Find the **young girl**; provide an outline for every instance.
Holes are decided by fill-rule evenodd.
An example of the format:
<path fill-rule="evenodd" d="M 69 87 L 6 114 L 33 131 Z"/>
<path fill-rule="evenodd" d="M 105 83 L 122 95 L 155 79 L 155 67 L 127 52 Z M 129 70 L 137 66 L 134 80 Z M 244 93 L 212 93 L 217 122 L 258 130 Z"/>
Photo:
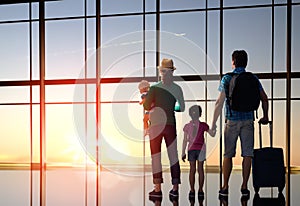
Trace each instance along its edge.
<path fill-rule="evenodd" d="M 211 130 L 208 125 L 208 124 L 199 120 L 202 114 L 202 110 L 200 106 L 194 105 L 189 108 L 189 116 L 191 117 L 191 121 L 185 125 L 183 129 L 184 133 L 184 137 L 182 147 L 182 159 L 185 163 L 186 156 L 186 152 L 185 154 L 187 143 L 188 141 L 188 160 L 190 164 L 190 169 L 189 178 L 190 186 L 189 199 L 194 201 L 195 195 L 195 180 L 196 166 L 196 162 L 198 162 L 199 185 L 198 196 L 199 201 L 204 199 L 203 184 L 204 186 L 204 175 L 203 164 L 206 159 L 206 150 L 204 136 L 204 132 L 208 132 L 213 138 L 215 136 L 216 130 Z"/>

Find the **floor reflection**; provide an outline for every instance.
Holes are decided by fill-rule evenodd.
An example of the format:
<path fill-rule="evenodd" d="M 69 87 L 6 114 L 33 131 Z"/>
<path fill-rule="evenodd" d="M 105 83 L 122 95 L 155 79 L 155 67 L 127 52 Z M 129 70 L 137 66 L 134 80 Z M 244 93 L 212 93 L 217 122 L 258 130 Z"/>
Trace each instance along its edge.
<path fill-rule="evenodd" d="M 249 205 L 250 206 L 285 206 L 286 204 L 285 197 L 282 193 L 277 195 L 279 196 L 277 197 L 260 197 L 260 195 L 259 194 L 255 194 L 253 198 L 253 199 L 240 197 L 240 203 L 238 203 L 229 198 L 229 200 L 228 201 L 228 197 L 216 198 L 216 199 L 220 206 L 230 206 L 228 205 L 239 206 L 237 205 L 245 206 Z M 158 206 L 165 205 L 169 205 L 178 206 L 179 204 L 179 199 L 177 198 L 173 198 L 169 197 L 169 201 L 163 201 L 163 198 L 153 198 L 153 197 L 148 199 L 152 202 L 152 205 Z M 188 205 L 193 206 L 197 205 L 201 206 L 205 205 L 209 205 L 210 204 L 205 204 L 205 200 L 196 198 L 194 199 L 185 199 L 184 197 L 180 197 L 181 199 L 181 205 Z M 230 203 L 229 205 L 229 201 L 230 199 Z"/>
<path fill-rule="evenodd" d="M 251 202 L 249 198 L 241 198 L 240 201 L 240 205 L 243 206 L 251 205 L 254 206 L 285 206 L 286 204 L 284 195 L 282 193 L 277 196 L 279 197 L 260 197 L 259 194 L 255 194 L 253 200 L 253 204 L 251 204 Z M 155 206 L 168 205 L 178 206 L 179 204 L 178 198 L 169 198 L 170 203 L 168 204 L 169 203 L 162 204 L 162 198 L 149 198 L 149 199 Z M 191 206 L 200 205 L 198 206 L 203 206 L 204 200 L 189 199 L 189 205 Z M 228 198 L 219 198 L 219 202 L 221 206 L 227 206 L 229 205 Z M 237 205 L 239 204 L 233 203 L 230 204 L 233 205 Z M 188 204 L 183 204 L 186 205 Z"/>
<path fill-rule="evenodd" d="M 197 202 L 194 200 L 189 200 L 190 204 L 190 206 L 195 206 L 195 204 L 197 204 Z M 198 204 L 199 206 L 203 206 L 203 204 L 204 200 L 198 200 L 198 203 L 200 204 Z"/>
<path fill-rule="evenodd" d="M 220 205 L 224 206 L 228 206 L 229 205 L 228 200 L 228 198 L 226 198 L 222 197 L 224 198 L 219 198 L 220 204 Z M 241 204 L 239 205 L 243 206 L 247 206 L 250 198 L 246 198 L 242 197 L 240 198 L 240 202 Z M 233 205 L 237 205 L 239 204 L 235 204 Z"/>
<path fill-rule="evenodd" d="M 248 186 L 249 191 L 250 189 L 250 196 L 246 199 L 242 198 L 240 191 L 240 186 L 242 179 L 240 172 L 234 172 L 231 177 L 229 192 L 229 196 L 224 199 L 219 199 L 218 190 L 219 192 L 219 174 L 206 174 L 206 180 L 205 191 L 206 189 L 204 200 L 198 200 L 197 196 L 193 199 L 189 199 L 189 192 L 190 190 L 188 182 L 188 173 L 182 173 L 182 177 L 183 181 L 180 187 L 179 198 L 177 201 L 173 201 L 168 198 L 168 192 L 171 187 L 169 176 L 169 174 L 165 174 L 165 181 L 162 187 L 163 197 L 161 201 L 153 202 L 148 201 L 147 205 L 161 205 L 165 206 L 174 205 L 178 205 L 185 206 L 189 205 L 194 206 L 198 205 L 200 206 L 204 205 L 209 206 L 213 205 L 228 206 L 270 206 L 286 206 L 285 194 L 285 190 L 279 196 L 277 188 L 262 188 L 259 192 L 259 194 L 255 194 L 251 179 L 250 180 Z M 152 182 L 151 175 L 146 183 L 146 191 L 150 191 L 153 186 Z"/>
<path fill-rule="evenodd" d="M 260 195 L 259 194 L 255 194 L 253 200 L 253 206 L 285 206 L 286 204 L 285 198 L 283 194 L 279 192 L 278 197 L 260 197 Z"/>
<path fill-rule="evenodd" d="M 219 174 L 215 173 L 206 173 L 205 193 L 204 200 L 199 201 L 197 195 L 194 200 L 189 200 L 189 195 L 190 187 L 188 181 L 188 172 L 182 172 L 182 183 L 179 189 L 179 199 L 169 199 L 169 192 L 172 187 L 169 173 L 165 171 L 162 189 L 163 197 L 160 199 L 149 200 L 148 192 L 153 190 L 153 186 L 152 177 L 150 172 L 143 176 L 140 172 L 129 175 L 120 172 L 110 171 L 103 171 L 101 175 L 98 200 L 103 205 L 142 206 L 147 206 L 160 205 L 167 206 L 178 205 L 182 206 L 195 205 L 215 206 L 218 205 L 243 206 L 247 205 L 252 206 L 285 206 L 289 201 L 289 205 L 294 206 L 299 205 L 300 199 L 299 191 L 300 187 L 300 174 L 295 174 L 291 175 L 290 197 L 288 201 L 285 188 L 283 193 L 278 195 L 278 188 L 260 188 L 259 195 L 255 195 L 251 179 L 250 179 L 248 187 L 250 191 L 250 200 L 245 200 L 241 199 L 240 186 L 242 179 L 240 171 L 233 172 L 231 176 L 228 200 L 219 200 L 218 196 L 219 186 Z M 90 171 L 86 172 L 81 170 L 71 170 L 66 169 L 62 170 L 51 170 L 47 171 L 47 183 L 45 187 L 47 199 L 46 206 L 66 205 L 79 206 L 85 205 L 86 199 L 89 205 L 96 205 L 97 196 L 96 191 L 95 171 Z M 32 205 L 39 205 L 39 187 L 36 180 L 39 180 L 39 172 L 34 170 L 33 174 L 34 186 L 31 193 L 28 187 L 30 184 L 29 179 L 30 171 L 22 170 L 0 170 L 0 191 L 0 205 L 28 205 L 29 197 L 34 197 Z M 83 192 L 85 187 L 87 187 L 87 193 Z M 18 194 L 18 198 L 15 198 L 15 194 Z"/>

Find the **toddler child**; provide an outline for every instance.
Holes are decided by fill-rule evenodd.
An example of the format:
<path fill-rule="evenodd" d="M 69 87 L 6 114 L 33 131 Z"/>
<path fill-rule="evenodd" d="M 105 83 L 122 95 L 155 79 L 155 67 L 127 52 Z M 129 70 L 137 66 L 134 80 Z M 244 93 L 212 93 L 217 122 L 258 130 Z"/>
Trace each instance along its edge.
<path fill-rule="evenodd" d="M 138 88 L 141 95 L 141 101 L 138 103 L 141 105 L 143 105 L 144 102 L 148 93 L 150 86 L 149 82 L 145 80 L 143 80 L 139 83 Z M 148 134 L 149 124 L 149 111 L 145 111 L 143 119 L 144 135 L 146 136 Z"/>

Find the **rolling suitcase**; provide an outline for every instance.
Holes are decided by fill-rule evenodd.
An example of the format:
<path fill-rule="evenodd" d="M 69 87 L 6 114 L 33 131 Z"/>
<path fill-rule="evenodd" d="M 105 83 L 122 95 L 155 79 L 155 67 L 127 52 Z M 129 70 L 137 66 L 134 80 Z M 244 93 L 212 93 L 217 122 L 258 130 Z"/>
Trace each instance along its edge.
<path fill-rule="evenodd" d="M 254 150 L 254 156 L 252 162 L 252 172 L 253 186 L 256 193 L 258 193 L 261 187 L 278 187 L 278 192 L 281 194 L 285 186 L 285 172 L 283 152 L 282 148 L 274 148 L 272 144 L 273 140 L 272 127 L 272 123 L 270 120 L 269 124 L 270 136 L 270 147 L 262 147 L 261 123 L 259 123 L 259 132 L 260 148 Z"/>

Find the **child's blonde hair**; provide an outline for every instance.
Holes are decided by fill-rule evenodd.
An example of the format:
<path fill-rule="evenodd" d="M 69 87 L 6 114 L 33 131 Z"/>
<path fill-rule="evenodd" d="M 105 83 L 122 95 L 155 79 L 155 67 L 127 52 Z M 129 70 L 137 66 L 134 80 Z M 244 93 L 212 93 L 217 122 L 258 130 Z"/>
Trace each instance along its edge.
<path fill-rule="evenodd" d="M 138 88 L 139 90 L 147 88 L 151 87 L 150 86 L 149 82 L 147 80 L 143 80 L 139 83 Z"/>

